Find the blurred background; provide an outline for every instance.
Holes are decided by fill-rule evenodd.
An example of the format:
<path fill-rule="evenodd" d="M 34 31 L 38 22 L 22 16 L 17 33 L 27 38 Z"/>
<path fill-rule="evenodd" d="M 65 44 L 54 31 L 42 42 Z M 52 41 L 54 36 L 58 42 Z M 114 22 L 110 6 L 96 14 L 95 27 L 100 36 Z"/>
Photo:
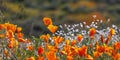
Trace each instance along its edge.
<path fill-rule="evenodd" d="M 35 35 L 33 36 L 38 36 L 42 33 L 49 33 L 49 32 L 45 26 L 44 26 L 42 21 L 43 17 L 48 17 L 52 18 L 54 24 L 58 25 L 61 24 L 71 24 L 83 22 L 85 21 L 86 22 L 89 24 L 91 21 L 96 20 L 101 20 L 105 21 L 109 19 L 112 21 L 108 24 L 113 24 L 120 25 L 120 0 L 0 0 L 0 21 L 5 22 L 9 22 L 17 25 L 23 27 L 23 33 L 24 33 L 28 36 Z M 96 18 L 93 18 L 94 15 L 96 15 Z"/>

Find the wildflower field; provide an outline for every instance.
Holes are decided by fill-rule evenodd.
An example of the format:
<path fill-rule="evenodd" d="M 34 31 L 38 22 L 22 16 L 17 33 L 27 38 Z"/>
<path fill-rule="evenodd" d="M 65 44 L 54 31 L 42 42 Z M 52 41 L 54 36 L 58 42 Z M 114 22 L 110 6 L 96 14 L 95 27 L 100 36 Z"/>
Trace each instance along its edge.
<path fill-rule="evenodd" d="M 69 25 L 65 24 L 57 26 L 53 24 L 52 19 L 47 17 L 44 17 L 43 20 L 44 25 L 47 26 L 44 28 L 48 28 L 48 30 L 52 33 L 50 34 L 44 34 L 40 35 L 40 38 L 33 37 L 31 38 L 27 38 L 23 35 L 25 34 L 21 32 L 23 28 L 13 24 L 7 23 L 0 24 L 0 60 L 120 60 L 120 33 L 120 29 L 115 25 L 109 25 L 105 26 L 103 21 L 102 20 L 98 20 L 94 21 L 90 24 L 89 25 L 85 22 L 77 24 Z"/>

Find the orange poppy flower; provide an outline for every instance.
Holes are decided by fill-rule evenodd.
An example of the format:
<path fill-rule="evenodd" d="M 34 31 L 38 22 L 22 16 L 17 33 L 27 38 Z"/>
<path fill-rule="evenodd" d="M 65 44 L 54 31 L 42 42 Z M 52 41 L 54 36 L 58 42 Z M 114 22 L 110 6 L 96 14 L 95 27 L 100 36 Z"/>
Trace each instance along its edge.
<path fill-rule="evenodd" d="M 8 30 L 10 31 L 6 31 L 6 35 L 8 38 L 12 38 L 14 36 L 14 32 L 13 34 L 12 30 Z"/>
<path fill-rule="evenodd" d="M 18 42 L 26 42 L 26 40 L 22 38 L 18 38 Z"/>
<path fill-rule="evenodd" d="M 105 46 L 101 46 L 97 45 L 96 47 L 96 51 L 100 52 L 101 53 L 105 52 Z"/>
<path fill-rule="evenodd" d="M 114 49 L 112 51 L 112 56 L 115 56 L 118 52 L 118 50 Z"/>
<path fill-rule="evenodd" d="M 9 38 L 10 41 L 15 41 L 15 38 Z"/>
<path fill-rule="evenodd" d="M 11 29 L 14 33 L 16 30 L 17 25 L 15 25 L 11 24 L 10 29 L 10 31 Z"/>
<path fill-rule="evenodd" d="M 91 28 L 89 31 L 89 35 L 92 39 L 93 38 L 96 32 L 96 29 L 95 28 Z"/>
<path fill-rule="evenodd" d="M 71 51 L 74 51 L 74 54 L 78 53 L 78 49 L 80 48 L 76 47 L 71 47 Z"/>
<path fill-rule="evenodd" d="M 75 47 L 68 46 L 64 46 L 64 49 L 61 51 L 59 52 L 64 55 L 71 56 L 71 57 L 76 54 L 77 54 L 76 50 L 77 51 Z"/>
<path fill-rule="evenodd" d="M 34 49 L 33 46 L 29 45 L 28 47 L 27 45 L 27 49 L 31 51 Z"/>
<path fill-rule="evenodd" d="M 74 51 L 71 50 L 69 54 L 66 56 L 73 56 L 77 54 L 77 53 L 78 52 Z"/>
<path fill-rule="evenodd" d="M 17 41 L 13 38 L 11 38 L 8 44 L 9 49 L 10 48 L 17 47 L 18 45 L 18 41 Z"/>
<path fill-rule="evenodd" d="M 5 29 L 8 30 L 10 29 L 10 24 L 9 23 L 5 23 L 4 26 Z"/>
<path fill-rule="evenodd" d="M 44 49 L 40 46 L 39 48 L 38 46 L 38 55 L 40 55 L 44 53 Z"/>
<path fill-rule="evenodd" d="M 50 51 L 57 52 L 58 51 L 58 47 L 55 45 L 56 46 L 52 46 L 48 44 L 46 44 L 46 48 Z"/>
<path fill-rule="evenodd" d="M 64 40 L 64 38 L 59 36 L 54 36 L 53 38 L 55 45 L 59 44 L 60 43 Z"/>
<path fill-rule="evenodd" d="M 71 53 L 71 46 L 69 45 L 65 45 L 64 48 L 63 52 L 64 50 L 66 54 L 66 55 L 70 55 Z"/>
<path fill-rule="evenodd" d="M 45 42 L 48 42 L 50 37 L 50 35 L 48 34 L 46 35 L 44 35 L 40 36 L 40 39 L 44 39 Z"/>
<path fill-rule="evenodd" d="M 47 52 L 45 53 L 48 60 L 58 60 L 57 56 L 56 58 L 56 53 L 52 51 Z"/>
<path fill-rule="evenodd" d="M 114 45 L 114 47 L 116 50 L 120 49 L 120 42 L 116 42 Z"/>
<path fill-rule="evenodd" d="M 94 60 L 93 57 L 88 54 L 87 53 L 85 57 L 86 59 L 87 60 Z"/>
<path fill-rule="evenodd" d="M 34 57 L 30 57 L 25 60 L 35 60 L 35 58 Z"/>
<path fill-rule="evenodd" d="M 112 27 L 110 30 L 110 34 L 111 36 L 115 34 L 115 31 Z"/>
<path fill-rule="evenodd" d="M 97 58 L 101 56 L 103 54 L 97 51 L 95 52 L 93 52 L 94 57 Z"/>
<path fill-rule="evenodd" d="M 82 47 L 78 49 L 78 53 L 80 57 L 81 55 L 81 57 L 86 55 L 87 53 L 87 46 L 82 46 Z"/>
<path fill-rule="evenodd" d="M 38 56 L 36 60 L 44 60 L 44 57 L 40 56 Z"/>
<path fill-rule="evenodd" d="M 5 56 L 9 56 L 7 55 L 9 54 L 7 49 L 5 49 L 4 52 Z"/>
<path fill-rule="evenodd" d="M 14 46 L 17 47 L 19 43 L 17 42 L 19 41 L 15 41 L 15 42 Z"/>
<path fill-rule="evenodd" d="M 114 60 L 120 60 L 120 53 L 115 54 L 114 56 L 112 56 Z"/>
<path fill-rule="evenodd" d="M 8 45 L 9 48 L 13 48 L 15 43 L 15 41 L 10 41 Z"/>
<path fill-rule="evenodd" d="M 108 54 L 106 55 L 111 56 L 112 55 L 113 47 L 109 46 L 105 46 L 105 54 Z"/>
<path fill-rule="evenodd" d="M 74 40 L 71 42 L 71 46 L 75 45 L 77 42 L 78 41 Z"/>
<path fill-rule="evenodd" d="M 65 40 L 65 44 L 68 45 L 69 45 L 70 41 L 69 40 Z"/>
<path fill-rule="evenodd" d="M 63 55 L 67 55 L 67 53 L 66 52 L 62 50 L 62 51 L 59 52 Z"/>
<path fill-rule="evenodd" d="M 78 33 L 77 39 L 79 43 L 82 39 L 83 37 L 83 36 L 79 34 Z"/>
<path fill-rule="evenodd" d="M 52 48 L 52 46 L 48 44 L 45 45 L 45 46 L 48 50 Z"/>
<path fill-rule="evenodd" d="M 72 56 L 67 56 L 67 60 L 74 60 Z"/>
<path fill-rule="evenodd" d="M 10 30 L 12 30 L 12 32 L 15 32 L 17 26 L 9 23 L 5 23 L 4 26 L 7 31 Z"/>
<path fill-rule="evenodd" d="M 43 20 L 44 24 L 47 26 L 52 24 L 52 22 L 51 18 L 44 17 Z"/>
<path fill-rule="evenodd" d="M 21 38 L 25 35 L 22 33 L 17 33 L 16 36 L 17 34 L 17 38 Z"/>
<path fill-rule="evenodd" d="M 50 32 L 55 33 L 57 31 L 58 27 L 59 26 L 52 25 L 50 25 L 46 28 L 48 28 Z"/>
<path fill-rule="evenodd" d="M 16 32 L 19 33 L 23 30 L 22 29 L 21 27 L 17 27 Z"/>

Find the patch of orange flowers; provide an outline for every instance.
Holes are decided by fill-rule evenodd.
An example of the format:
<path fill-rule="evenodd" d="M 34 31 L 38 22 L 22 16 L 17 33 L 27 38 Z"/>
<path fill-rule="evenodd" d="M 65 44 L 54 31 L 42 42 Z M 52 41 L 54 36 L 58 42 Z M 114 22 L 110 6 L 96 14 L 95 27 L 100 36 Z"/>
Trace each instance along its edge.
<path fill-rule="evenodd" d="M 51 18 L 46 17 L 42 19 L 45 25 L 52 34 L 53 35 L 48 34 L 44 34 L 40 36 L 40 39 L 36 40 L 32 39 L 30 40 L 29 38 L 25 38 L 23 33 L 21 32 L 22 30 L 22 28 L 17 26 L 18 25 L 10 24 L 11 23 L 0 24 L 0 32 L 1 30 L 0 37 L 0 41 L 2 41 L 2 43 L 0 45 L 2 45 L 3 53 L 0 53 L 4 55 L 3 57 L 4 59 L 25 60 L 95 60 L 99 59 L 100 60 L 101 58 L 104 59 L 108 58 L 108 60 L 110 59 L 115 60 L 119 60 L 120 58 L 120 41 L 113 41 L 113 40 L 116 35 L 116 30 L 114 28 L 110 28 L 107 35 L 101 34 L 97 34 L 100 32 L 96 30 L 98 29 L 92 27 L 88 29 L 88 34 L 79 33 L 75 34 L 74 35 L 70 34 L 72 36 L 67 36 L 67 34 L 63 33 L 62 34 L 66 36 L 55 35 L 58 29 L 58 26 L 55 25 L 54 26 Z M 91 39 L 92 37 L 92 41 Z"/>

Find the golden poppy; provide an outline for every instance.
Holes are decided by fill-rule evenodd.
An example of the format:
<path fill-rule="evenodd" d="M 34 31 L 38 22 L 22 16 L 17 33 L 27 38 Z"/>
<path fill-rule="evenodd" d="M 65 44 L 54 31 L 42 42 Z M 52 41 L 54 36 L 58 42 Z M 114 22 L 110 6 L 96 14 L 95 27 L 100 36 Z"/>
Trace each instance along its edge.
<path fill-rule="evenodd" d="M 67 56 L 67 60 L 74 60 L 72 56 Z"/>
<path fill-rule="evenodd" d="M 94 52 L 93 53 L 94 57 L 97 58 L 101 56 L 103 54 L 97 51 Z"/>
<path fill-rule="evenodd" d="M 7 31 L 10 30 L 13 32 L 15 32 L 17 26 L 9 23 L 6 23 L 5 22 L 4 27 Z"/>
<path fill-rule="evenodd" d="M 94 60 L 93 57 L 88 54 L 85 55 L 86 60 Z"/>
<path fill-rule="evenodd" d="M 113 50 L 112 51 L 112 56 L 114 56 L 119 52 L 115 49 Z"/>
<path fill-rule="evenodd" d="M 45 53 L 48 60 L 58 60 L 57 56 L 56 58 L 56 53 L 52 51 L 47 52 Z"/>
<path fill-rule="evenodd" d="M 70 45 L 66 45 L 65 47 L 64 45 L 64 50 L 68 56 L 69 54 L 70 56 L 71 50 L 70 48 L 72 47 Z"/>
<path fill-rule="evenodd" d="M 95 28 L 91 28 L 89 31 L 89 36 L 92 38 L 94 38 L 95 32 L 96 34 L 96 29 Z"/>
<path fill-rule="evenodd" d="M 23 30 L 22 29 L 21 27 L 17 27 L 16 32 L 19 33 Z"/>
<path fill-rule="evenodd" d="M 105 46 L 101 46 L 97 45 L 96 47 L 96 51 L 100 52 L 101 53 L 105 52 Z"/>
<path fill-rule="evenodd" d="M 50 25 L 46 28 L 48 28 L 50 32 L 55 33 L 57 31 L 58 27 L 59 26 L 52 25 Z"/>
<path fill-rule="evenodd" d="M 17 42 L 19 41 L 15 41 L 15 42 L 14 46 L 17 47 L 19 43 Z"/>
<path fill-rule="evenodd" d="M 50 35 L 48 34 L 46 35 L 44 35 L 40 36 L 40 39 L 44 39 L 45 42 L 48 42 L 50 37 Z"/>
<path fill-rule="evenodd" d="M 64 51 L 60 51 L 61 54 L 66 55 L 68 54 Z"/>
<path fill-rule="evenodd" d="M 47 26 L 52 24 L 52 22 L 51 18 L 45 17 L 43 19 L 44 24 Z"/>
<path fill-rule="evenodd" d="M 8 56 L 9 53 L 7 49 L 4 49 L 4 52 L 5 56 Z"/>
<path fill-rule="evenodd" d="M 17 38 L 21 38 L 25 35 L 22 33 L 17 33 L 16 36 L 17 34 Z"/>
<path fill-rule="evenodd" d="M 9 48 L 13 48 L 15 43 L 14 39 L 13 41 L 10 41 L 8 45 Z"/>
<path fill-rule="evenodd" d="M 5 29 L 8 30 L 10 29 L 10 24 L 9 23 L 5 23 L 4 26 Z"/>
<path fill-rule="evenodd" d="M 52 46 L 48 44 L 46 44 L 46 48 L 50 51 L 57 52 L 58 51 L 58 47 L 55 45 L 56 46 Z"/>
<path fill-rule="evenodd" d="M 22 38 L 18 38 L 18 42 L 26 42 L 26 40 Z"/>
<path fill-rule="evenodd" d="M 120 53 L 115 54 L 114 56 L 112 56 L 114 60 L 120 60 Z"/>
<path fill-rule="evenodd" d="M 59 44 L 60 43 L 64 40 L 64 38 L 59 36 L 54 36 L 53 38 L 55 45 Z"/>
<path fill-rule="evenodd" d="M 10 29 L 10 31 L 11 29 L 14 33 L 16 30 L 17 25 L 15 25 L 11 24 Z"/>
<path fill-rule="evenodd" d="M 78 42 L 80 42 L 82 40 L 83 36 L 80 34 L 78 34 L 77 37 Z"/>
<path fill-rule="evenodd" d="M 81 57 L 86 55 L 87 53 L 87 46 L 82 46 L 82 47 L 78 49 L 78 53 L 80 57 L 81 55 Z"/>
<path fill-rule="evenodd" d="M 15 41 L 15 38 L 9 38 L 10 41 Z"/>
<path fill-rule="evenodd" d="M 77 42 L 78 41 L 74 40 L 71 42 L 71 46 L 74 46 Z"/>
<path fill-rule="evenodd" d="M 69 56 L 73 56 L 77 54 L 76 51 L 72 51 L 72 50 L 66 55 Z"/>
<path fill-rule="evenodd" d="M 105 54 L 108 54 L 106 55 L 111 56 L 112 55 L 113 47 L 109 46 L 105 46 Z"/>
<path fill-rule="evenodd" d="M 38 56 L 36 60 L 44 60 L 44 57 L 40 56 Z"/>
<path fill-rule="evenodd" d="M 116 50 L 120 49 L 120 42 L 116 42 L 114 45 L 114 47 Z"/>
<path fill-rule="evenodd" d="M 76 47 L 71 47 L 71 51 L 74 51 L 75 54 L 78 53 L 78 49 L 80 48 Z"/>
<path fill-rule="evenodd" d="M 6 31 L 6 35 L 8 38 L 12 38 L 14 36 L 14 32 L 11 31 L 13 30 L 8 30 L 10 31 Z"/>
<path fill-rule="evenodd" d="M 110 34 L 111 36 L 115 34 L 115 30 L 112 28 L 110 28 Z"/>
<path fill-rule="evenodd" d="M 43 47 L 39 46 L 41 47 L 38 47 L 38 55 L 40 55 L 44 53 L 44 51 Z"/>
<path fill-rule="evenodd" d="M 68 45 L 69 45 L 70 41 L 69 40 L 65 40 L 65 44 Z"/>
<path fill-rule="evenodd" d="M 32 50 L 34 49 L 33 46 L 29 45 L 28 47 L 27 45 L 27 49 L 31 51 Z"/>

